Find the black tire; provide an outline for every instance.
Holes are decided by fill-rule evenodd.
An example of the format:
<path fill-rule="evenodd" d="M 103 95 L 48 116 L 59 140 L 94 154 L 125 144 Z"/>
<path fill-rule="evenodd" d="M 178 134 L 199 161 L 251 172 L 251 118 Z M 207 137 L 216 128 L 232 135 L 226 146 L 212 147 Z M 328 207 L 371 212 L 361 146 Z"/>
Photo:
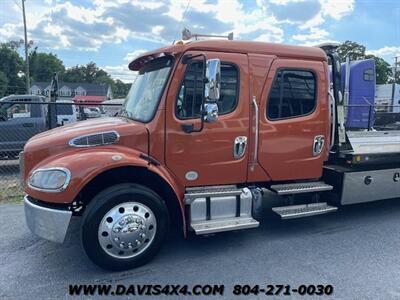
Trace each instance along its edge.
<path fill-rule="evenodd" d="M 159 251 L 168 232 L 169 224 L 169 217 L 167 208 L 164 202 L 158 194 L 146 187 L 138 184 L 126 183 L 112 186 L 102 191 L 93 198 L 84 213 L 81 231 L 81 240 L 83 248 L 88 257 L 97 265 L 105 269 L 113 271 L 120 271 L 135 268 L 145 264 L 153 258 Z M 105 214 L 111 209 L 117 205 L 129 201 L 134 201 L 145 205 L 152 210 L 155 216 L 157 227 L 155 235 L 151 243 L 143 252 L 132 258 L 117 258 L 110 255 L 104 251 L 100 244 L 98 236 L 99 225 Z"/>

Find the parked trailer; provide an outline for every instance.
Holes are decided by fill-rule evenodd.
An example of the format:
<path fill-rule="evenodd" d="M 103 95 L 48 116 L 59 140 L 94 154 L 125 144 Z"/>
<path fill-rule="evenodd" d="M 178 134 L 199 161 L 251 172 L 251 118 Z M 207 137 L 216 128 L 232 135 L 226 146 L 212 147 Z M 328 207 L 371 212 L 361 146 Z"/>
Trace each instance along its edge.
<path fill-rule="evenodd" d="M 334 46 L 306 47 L 242 41 L 206 40 L 207 41 L 182 42 L 146 53 L 131 62 L 128 68 L 139 73 L 118 117 L 97 119 L 69 125 L 37 136 L 28 142 L 21 157 L 21 168 L 25 193 L 25 213 L 28 226 L 37 236 L 63 243 L 72 215 L 83 216 L 81 234 L 83 247 L 90 259 L 101 267 L 112 270 L 128 269 L 145 264 L 158 252 L 166 236 L 169 223 L 180 226 L 185 237 L 191 232 L 202 234 L 258 227 L 262 219 L 263 190 L 270 190 L 281 198 L 281 205 L 272 209 L 284 219 L 334 212 L 339 206 L 398 197 L 400 193 L 400 132 L 350 131 L 346 128 L 343 99 L 341 93 L 341 72 Z M 332 66 L 332 91 L 329 76 L 328 59 Z"/>
<path fill-rule="evenodd" d="M 380 127 L 387 128 L 391 128 L 400 129 L 400 84 L 380 84 L 376 86 L 376 96 L 375 101 L 378 107 L 376 114 L 376 120 L 375 124 Z"/>
<path fill-rule="evenodd" d="M 376 103 L 379 104 L 383 104 L 383 105 L 386 109 L 384 110 L 385 112 L 400 113 L 400 84 L 379 84 L 377 85 L 376 86 Z"/>

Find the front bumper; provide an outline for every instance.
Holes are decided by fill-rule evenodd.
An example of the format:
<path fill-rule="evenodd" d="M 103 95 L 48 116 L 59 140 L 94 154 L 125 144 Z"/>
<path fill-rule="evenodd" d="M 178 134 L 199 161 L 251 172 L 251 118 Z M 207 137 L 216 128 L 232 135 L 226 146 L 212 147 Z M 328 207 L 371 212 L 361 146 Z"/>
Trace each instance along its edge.
<path fill-rule="evenodd" d="M 26 222 L 30 230 L 36 235 L 42 238 L 55 242 L 61 243 L 64 241 L 66 234 L 72 215 L 72 211 L 44 207 L 34 203 L 29 200 L 27 195 L 24 198 L 24 208 L 25 212 Z"/>

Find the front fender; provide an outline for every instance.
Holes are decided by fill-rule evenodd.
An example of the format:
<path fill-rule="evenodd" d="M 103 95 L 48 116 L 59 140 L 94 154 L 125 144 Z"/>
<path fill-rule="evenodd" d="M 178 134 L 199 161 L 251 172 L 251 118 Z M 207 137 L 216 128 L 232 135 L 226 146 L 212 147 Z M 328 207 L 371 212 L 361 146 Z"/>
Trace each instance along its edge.
<path fill-rule="evenodd" d="M 25 192 L 36 199 L 48 202 L 68 204 L 72 202 L 85 185 L 98 175 L 106 171 L 114 168 L 130 166 L 147 168 L 150 171 L 155 173 L 166 181 L 171 187 L 179 201 L 182 211 L 184 207 L 183 201 L 184 187 L 179 184 L 168 170 L 163 165 L 151 165 L 144 159 L 139 156 L 144 153 L 136 150 L 120 146 L 88 148 L 64 155 L 65 153 L 50 157 L 38 164 L 34 169 L 29 172 L 28 176 L 25 180 L 25 183 L 34 170 L 41 168 L 61 167 L 69 169 L 71 173 L 71 180 L 65 191 L 52 193 L 40 191 L 32 188 L 25 184 Z"/>

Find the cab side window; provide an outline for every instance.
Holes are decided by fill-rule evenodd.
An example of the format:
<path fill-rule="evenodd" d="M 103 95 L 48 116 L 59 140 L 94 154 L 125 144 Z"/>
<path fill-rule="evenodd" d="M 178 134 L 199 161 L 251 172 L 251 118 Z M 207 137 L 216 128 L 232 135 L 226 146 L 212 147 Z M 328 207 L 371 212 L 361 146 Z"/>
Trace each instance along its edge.
<path fill-rule="evenodd" d="M 363 79 L 366 81 L 373 81 L 375 78 L 374 74 L 374 70 L 372 69 L 366 69 L 363 74 Z"/>
<path fill-rule="evenodd" d="M 204 82 L 202 81 L 203 69 L 203 61 L 195 61 L 190 63 L 187 67 L 183 82 L 178 93 L 176 103 L 176 116 L 180 119 L 188 119 L 200 117 L 200 113 L 201 105 L 204 93 Z M 235 66 L 230 64 L 221 64 L 221 88 L 219 101 L 217 102 L 219 110 L 219 115 L 227 114 L 233 111 L 237 105 L 238 91 L 238 72 Z"/>
<path fill-rule="evenodd" d="M 267 109 L 267 119 L 274 120 L 297 117 L 307 115 L 314 111 L 316 104 L 316 78 L 313 72 L 306 70 L 298 70 L 282 69 L 277 72 L 269 95 Z"/>

